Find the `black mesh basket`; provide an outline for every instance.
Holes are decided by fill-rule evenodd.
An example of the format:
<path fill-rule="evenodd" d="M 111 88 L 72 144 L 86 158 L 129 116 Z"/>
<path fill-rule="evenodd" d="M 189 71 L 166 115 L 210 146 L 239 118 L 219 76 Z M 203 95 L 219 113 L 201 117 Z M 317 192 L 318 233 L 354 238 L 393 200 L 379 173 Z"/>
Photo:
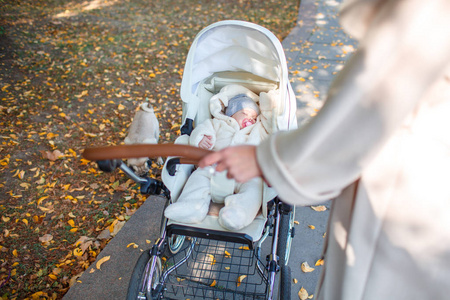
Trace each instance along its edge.
<path fill-rule="evenodd" d="M 174 266 L 185 257 L 189 256 L 186 262 L 176 267 L 166 278 L 165 283 L 164 298 L 171 299 L 265 299 L 267 288 L 267 272 L 264 264 L 258 257 L 256 250 L 250 250 L 248 246 L 244 244 L 197 238 L 189 238 L 180 252 L 173 256 L 169 255 L 165 256 L 166 260 L 163 264 L 163 273 Z M 195 244 L 190 254 L 190 244 L 193 240 Z"/>

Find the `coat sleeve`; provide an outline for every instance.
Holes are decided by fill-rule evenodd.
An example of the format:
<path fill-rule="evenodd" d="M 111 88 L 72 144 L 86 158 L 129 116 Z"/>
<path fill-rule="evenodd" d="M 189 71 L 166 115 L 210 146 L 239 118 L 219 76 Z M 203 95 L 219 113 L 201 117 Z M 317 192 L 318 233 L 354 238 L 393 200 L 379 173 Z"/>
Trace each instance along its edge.
<path fill-rule="evenodd" d="M 207 119 L 202 123 L 196 126 L 192 132 L 191 133 L 189 140 L 189 144 L 193 146 L 198 147 L 198 145 L 205 135 L 211 136 L 212 138 L 213 146 L 215 143 L 216 139 L 216 135 L 217 125 L 214 119 Z"/>
<path fill-rule="evenodd" d="M 450 2 L 445 0 L 427 2 L 416 0 L 406 1 L 383 1 L 383 7 L 378 7 L 362 40 L 358 49 L 335 79 L 329 90 L 325 104 L 318 114 L 307 124 L 295 131 L 279 133 L 270 137 L 257 148 L 257 159 L 265 178 L 277 191 L 282 199 L 300 205 L 310 205 L 330 199 L 340 194 L 341 190 L 357 179 L 363 170 L 388 139 L 402 124 L 418 104 L 422 96 L 430 85 L 441 76 L 450 61 Z"/>

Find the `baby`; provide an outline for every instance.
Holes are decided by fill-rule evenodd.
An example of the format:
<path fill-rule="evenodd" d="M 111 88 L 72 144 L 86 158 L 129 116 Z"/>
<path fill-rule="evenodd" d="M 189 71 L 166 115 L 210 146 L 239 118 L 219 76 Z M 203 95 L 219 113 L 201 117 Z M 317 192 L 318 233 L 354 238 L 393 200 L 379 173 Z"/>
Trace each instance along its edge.
<path fill-rule="evenodd" d="M 228 101 L 228 105 L 224 113 L 235 120 L 239 126 L 240 129 L 250 126 L 256 123 L 257 118 L 260 113 L 259 107 L 257 105 L 252 99 L 244 94 L 238 94 Z M 212 135 L 207 135 L 205 134 L 198 144 L 198 147 L 206 149 L 213 149 L 214 144 Z M 217 134 L 220 134 L 219 130 L 220 126 L 219 124 L 215 132 L 217 140 Z M 236 128 L 231 127 L 232 131 Z M 201 135 L 200 128 L 199 130 Z"/>
<path fill-rule="evenodd" d="M 245 183 L 237 183 L 233 180 L 226 178 L 226 174 L 216 173 L 210 167 L 194 171 L 189 178 L 178 200 L 166 208 L 165 213 L 166 217 L 175 221 L 185 223 L 200 223 L 207 215 L 211 201 L 226 205 L 220 210 L 218 221 L 221 226 L 230 230 L 239 230 L 247 226 L 253 221 L 261 207 L 263 188 L 263 182 L 261 178 L 257 178 Z M 213 119 L 208 119 L 193 130 L 189 139 L 189 144 L 206 149 L 219 150 L 228 146 L 238 144 L 259 144 L 262 138 L 268 136 L 259 120 L 260 110 L 256 102 L 260 99 L 256 94 L 240 86 L 225 86 L 218 95 L 212 97 L 210 103 Z M 229 188 L 229 192 L 221 195 L 215 195 L 211 193 L 212 185 Z M 243 91 L 228 98 L 223 96 L 228 91 Z M 225 113 L 217 108 L 225 106 Z"/>

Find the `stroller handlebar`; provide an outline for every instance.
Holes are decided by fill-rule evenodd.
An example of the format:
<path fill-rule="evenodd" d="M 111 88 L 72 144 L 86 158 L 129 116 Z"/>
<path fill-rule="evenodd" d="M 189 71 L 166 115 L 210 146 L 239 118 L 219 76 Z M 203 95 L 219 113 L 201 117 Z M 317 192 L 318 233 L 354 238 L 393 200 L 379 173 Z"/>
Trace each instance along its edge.
<path fill-rule="evenodd" d="M 83 152 L 82 155 L 84 159 L 95 161 L 102 160 L 148 157 L 150 158 L 174 156 L 178 156 L 184 161 L 191 163 L 196 163 L 206 155 L 212 152 L 212 151 L 188 145 L 176 144 L 167 143 L 169 144 L 139 144 L 129 145 L 107 146 L 90 148 L 86 148 Z"/>

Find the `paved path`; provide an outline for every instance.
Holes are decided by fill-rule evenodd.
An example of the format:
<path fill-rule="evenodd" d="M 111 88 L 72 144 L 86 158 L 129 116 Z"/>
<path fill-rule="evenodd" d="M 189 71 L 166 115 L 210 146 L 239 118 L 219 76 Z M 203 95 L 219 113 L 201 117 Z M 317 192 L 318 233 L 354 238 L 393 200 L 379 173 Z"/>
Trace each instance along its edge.
<path fill-rule="evenodd" d="M 351 52 L 357 44 L 343 33 L 337 21 L 337 10 L 341 0 L 336 1 L 316 0 L 302 0 L 297 25 L 286 39 L 282 43 L 286 53 L 292 84 L 297 97 L 299 125 L 307 122 L 321 107 L 328 88 L 336 72 L 340 70 Z M 163 211 L 164 201 L 162 197 L 151 196 L 132 217 L 117 235 L 110 242 L 99 255 L 98 260 L 110 255 L 110 260 L 101 265 L 101 270 L 95 269 L 95 263 L 87 269 L 65 296 L 64 300 L 80 300 L 125 299 L 128 284 L 134 265 L 142 250 L 149 248 L 148 240 L 154 243 L 159 234 L 160 219 Z M 303 286 L 310 294 L 314 293 L 321 267 L 314 267 L 315 262 L 320 258 L 328 214 L 328 210 L 324 212 L 317 212 L 308 207 L 296 207 L 296 219 L 299 223 L 296 227 L 296 236 L 293 242 L 289 264 L 292 270 L 292 278 L 297 279 L 298 283 L 292 285 L 292 299 L 298 299 L 297 293 Z M 316 269 L 310 273 L 303 273 L 299 267 L 304 261 Z M 130 243 L 138 244 L 137 248 L 127 247 Z M 308 226 L 313 225 L 315 230 Z M 329 208 L 329 203 L 324 204 Z"/>
<path fill-rule="evenodd" d="M 356 47 L 356 42 L 346 35 L 342 30 L 338 22 L 338 9 L 342 0 L 302 0 L 298 20 L 298 25 L 282 43 L 286 53 L 292 86 L 297 97 L 297 118 L 300 126 L 309 120 L 322 106 L 328 89 L 335 75 L 343 66 L 345 62 Z M 289 264 L 292 270 L 292 278 L 297 279 L 298 283 L 292 285 L 292 294 L 291 299 L 299 299 L 298 292 L 303 286 L 309 294 L 313 294 L 322 268 L 314 266 L 321 257 L 323 242 L 323 236 L 326 230 L 326 225 L 329 214 L 330 203 L 324 203 L 328 210 L 324 212 L 317 212 L 309 207 L 296 207 L 296 219 L 299 223 L 296 227 L 296 234 L 293 244 Z M 312 267 L 316 269 L 312 272 L 308 273 L 302 272 L 300 267 L 303 262 L 307 262 Z M 311 229 L 310 225 L 315 227 Z"/>

